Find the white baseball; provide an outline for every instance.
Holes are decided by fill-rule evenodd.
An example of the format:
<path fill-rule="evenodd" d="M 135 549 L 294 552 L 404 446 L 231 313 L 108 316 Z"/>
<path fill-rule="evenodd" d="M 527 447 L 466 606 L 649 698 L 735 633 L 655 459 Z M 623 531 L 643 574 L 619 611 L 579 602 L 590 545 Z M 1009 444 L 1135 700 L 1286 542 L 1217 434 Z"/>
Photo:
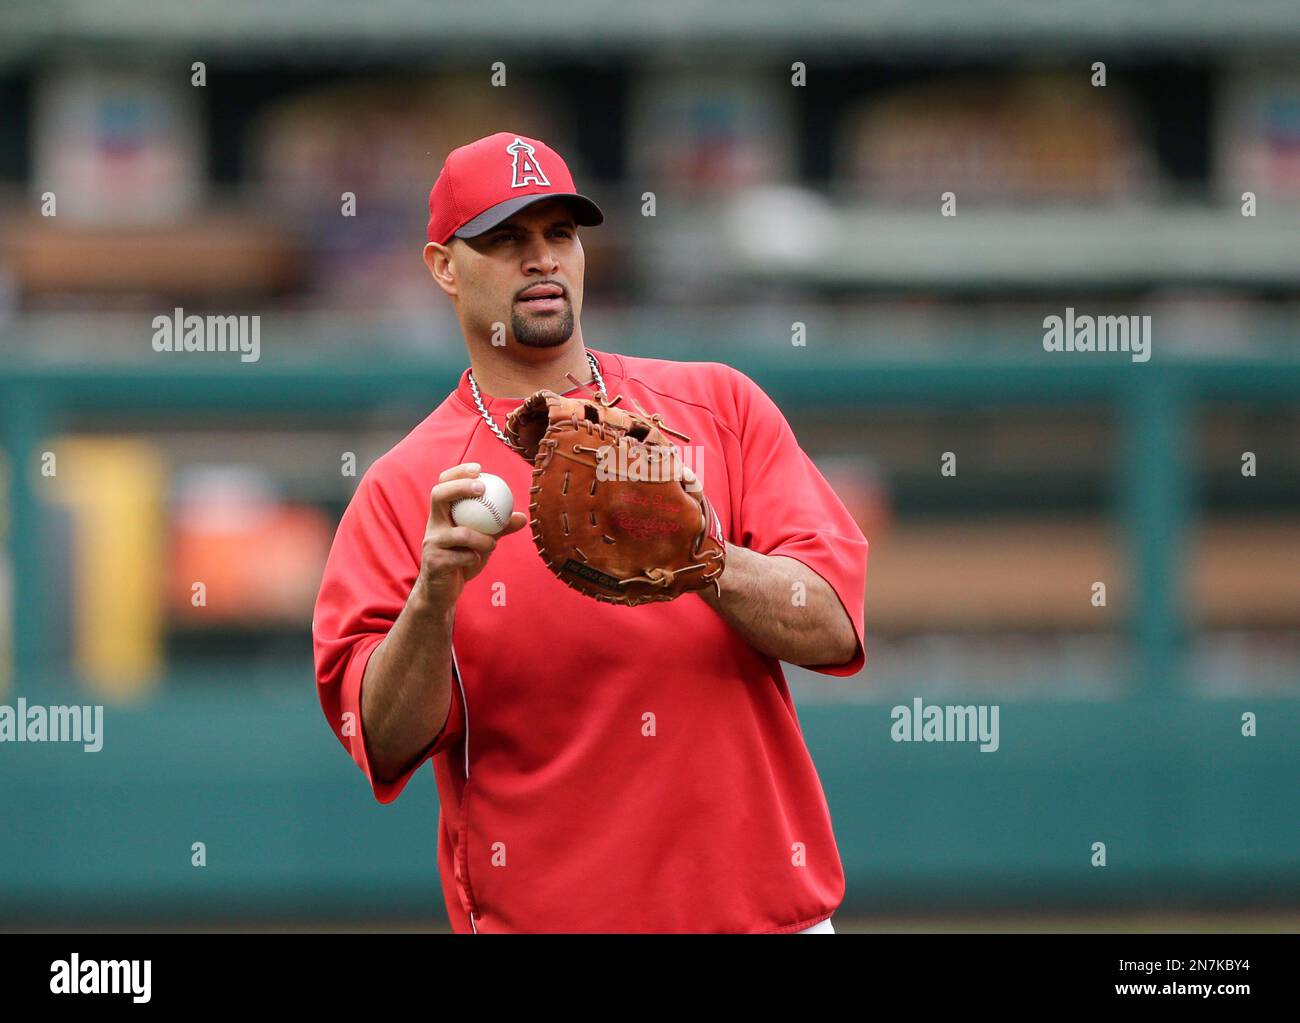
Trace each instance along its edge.
<path fill-rule="evenodd" d="M 450 509 L 452 521 L 457 525 L 466 526 L 490 535 L 498 534 L 508 525 L 514 506 L 512 492 L 503 479 L 493 474 L 480 473 L 477 479 L 485 484 L 485 493 L 474 497 L 461 499 L 453 503 Z"/>

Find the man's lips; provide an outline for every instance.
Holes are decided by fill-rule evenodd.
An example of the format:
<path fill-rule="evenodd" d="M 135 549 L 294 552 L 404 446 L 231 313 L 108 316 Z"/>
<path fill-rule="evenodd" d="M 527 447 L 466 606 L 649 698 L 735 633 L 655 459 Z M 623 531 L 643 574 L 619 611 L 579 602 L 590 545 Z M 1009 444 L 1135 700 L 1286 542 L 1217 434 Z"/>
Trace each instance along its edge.
<path fill-rule="evenodd" d="M 563 295 L 563 288 L 556 284 L 550 283 L 545 284 L 539 284 L 531 286 L 520 293 L 519 297 L 522 299 L 537 297 L 550 297 Z"/>
<path fill-rule="evenodd" d="M 532 309 L 539 311 L 563 309 L 566 300 L 563 289 L 555 285 L 538 285 L 527 289 L 521 293 L 517 301 L 528 306 Z"/>

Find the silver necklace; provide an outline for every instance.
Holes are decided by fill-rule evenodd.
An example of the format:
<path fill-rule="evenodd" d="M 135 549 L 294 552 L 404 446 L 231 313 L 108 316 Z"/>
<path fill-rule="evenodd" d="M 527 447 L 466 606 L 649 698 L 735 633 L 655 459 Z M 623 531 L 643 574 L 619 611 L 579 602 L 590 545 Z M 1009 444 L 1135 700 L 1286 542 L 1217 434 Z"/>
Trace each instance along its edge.
<path fill-rule="evenodd" d="M 471 370 L 468 375 L 473 398 L 480 414 L 494 434 L 505 444 L 513 449 L 511 443 L 504 433 L 496 424 L 484 405 L 476 382 Z M 589 350 L 586 354 L 599 394 L 603 398 L 607 397 L 605 385 L 596 360 Z"/>

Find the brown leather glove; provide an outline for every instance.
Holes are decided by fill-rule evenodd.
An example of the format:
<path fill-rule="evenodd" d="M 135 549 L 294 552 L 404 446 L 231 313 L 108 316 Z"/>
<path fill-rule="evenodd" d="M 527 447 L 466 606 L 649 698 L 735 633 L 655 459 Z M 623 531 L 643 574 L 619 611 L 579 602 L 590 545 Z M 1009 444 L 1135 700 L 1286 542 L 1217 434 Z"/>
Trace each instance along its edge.
<path fill-rule="evenodd" d="M 687 592 L 713 587 L 720 594 L 718 579 L 724 569 L 725 545 L 720 522 L 692 471 L 682 463 L 661 416 L 634 413 L 597 398 L 565 397 L 543 389 L 529 397 L 507 417 L 506 431 L 513 448 L 534 465 L 529 511 L 533 539 L 546 565 L 565 584 L 600 601 L 628 605 L 671 600 Z"/>

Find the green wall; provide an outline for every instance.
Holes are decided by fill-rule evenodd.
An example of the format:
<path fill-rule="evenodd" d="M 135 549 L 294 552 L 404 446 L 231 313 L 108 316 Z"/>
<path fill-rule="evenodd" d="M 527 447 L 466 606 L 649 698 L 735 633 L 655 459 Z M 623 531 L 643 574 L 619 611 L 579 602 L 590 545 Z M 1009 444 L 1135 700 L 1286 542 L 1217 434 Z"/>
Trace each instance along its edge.
<path fill-rule="evenodd" d="M 835 402 L 907 408 L 1077 401 L 1110 406 L 1125 420 L 1116 491 L 1136 592 L 1127 632 L 1135 697 L 1120 702 L 1001 703 L 1001 748 L 991 755 L 964 744 L 921 745 L 891 742 L 889 704 L 804 705 L 800 718 L 829 798 L 846 871 L 849 908 L 1140 906 L 1300 902 L 1300 699 L 1200 700 L 1184 696 L 1185 623 L 1178 570 L 1195 499 L 1188 462 L 1190 430 L 1199 403 L 1226 400 L 1290 407 L 1300 404 L 1300 363 L 1186 362 L 1157 366 L 985 363 L 809 362 L 744 365 L 781 406 Z M 442 915 L 436 875 L 436 793 L 426 768 L 395 804 L 381 807 L 327 728 L 316 700 L 310 660 L 299 672 L 257 686 L 219 676 L 164 685 L 161 696 L 137 708 L 106 710 L 104 750 L 91 756 L 65 744 L 0 745 L 0 921 L 301 916 L 330 919 Z M 43 440 L 87 412 L 219 416 L 225 424 L 246 413 L 345 416 L 404 401 L 419 409 L 454 385 L 459 366 L 242 367 L 213 373 L 11 367 L 0 371 L 0 435 L 10 464 L 31 469 Z M 15 573 L 15 688 L 5 702 L 86 702 L 70 680 L 59 678 L 41 551 L 47 525 L 31 471 L 12 474 L 7 506 L 9 556 Z M 190 846 L 200 840 L 207 846 L 208 867 L 190 867 Z M 1258 737 L 1240 736 L 1242 712 L 1258 715 Z M 1106 842 L 1108 867 L 1090 866 L 1091 844 Z"/>

